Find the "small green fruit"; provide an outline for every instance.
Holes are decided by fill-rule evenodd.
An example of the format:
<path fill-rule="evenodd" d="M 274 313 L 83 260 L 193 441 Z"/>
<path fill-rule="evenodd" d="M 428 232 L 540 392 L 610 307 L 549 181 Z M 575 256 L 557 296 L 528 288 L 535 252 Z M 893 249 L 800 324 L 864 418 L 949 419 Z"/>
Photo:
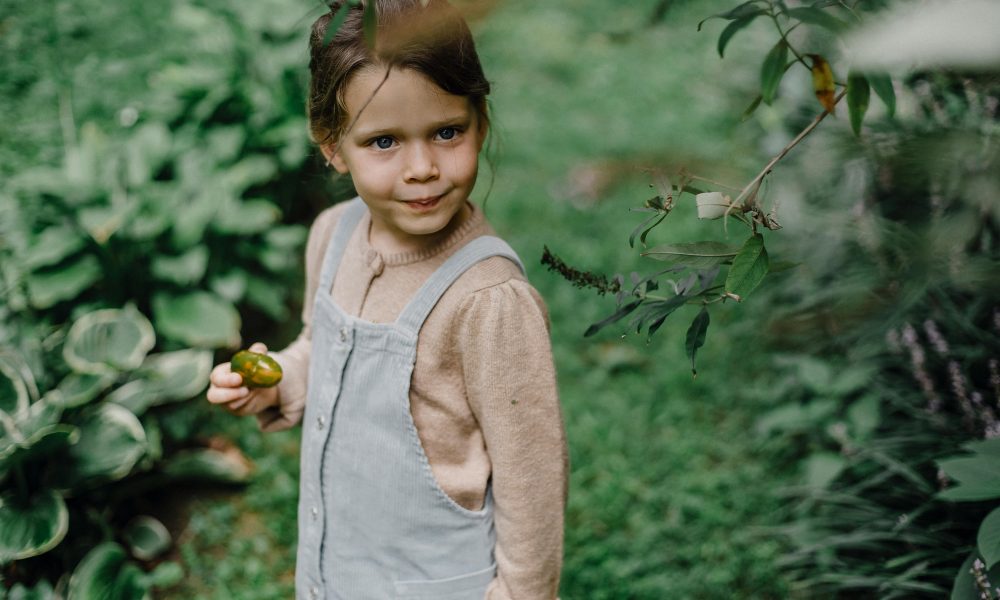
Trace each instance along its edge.
<path fill-rule="evenodd" d="M 279 383 L 282 377 L 282 370 L 278 362 L 265 354 L 254 353 L 247 350 L 241 350 L 234 355 L 231 361 L 231 370 L 241 375 L 245 386 L 252 388 L 271 387 Z"/>

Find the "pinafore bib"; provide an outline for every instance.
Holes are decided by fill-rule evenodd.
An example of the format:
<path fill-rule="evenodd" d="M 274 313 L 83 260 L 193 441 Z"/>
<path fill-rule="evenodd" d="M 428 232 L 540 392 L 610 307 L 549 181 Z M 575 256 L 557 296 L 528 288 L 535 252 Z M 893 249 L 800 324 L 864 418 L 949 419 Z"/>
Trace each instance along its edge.
<path fill-rule="evenodd" d="M 454 502 L 436 483 L 411 416 L 409 394 L 419 329 L 439 298 L 461 274 L 479 261 L 492 256 L 504 256 L 522 266 L 517 256 L 503 240 L 489 236 L 479 237 L 462 247 L 431 275 L 393 323 L 377 324 L 348 315 L 334 303 L 329 292 L 348 241 L 367 210 L 359 197 L 352 201 L 339 221 L 326 252 L 314 305 L 308 394 L 302 428 L 296 591 L 297 599 L 364 600 L 416 599 L 427 600 L 481 600 L 496 570 L 493 554 L 495 540 L 492 491 L 488 488 L 483 509 L 471 511 Z"/>

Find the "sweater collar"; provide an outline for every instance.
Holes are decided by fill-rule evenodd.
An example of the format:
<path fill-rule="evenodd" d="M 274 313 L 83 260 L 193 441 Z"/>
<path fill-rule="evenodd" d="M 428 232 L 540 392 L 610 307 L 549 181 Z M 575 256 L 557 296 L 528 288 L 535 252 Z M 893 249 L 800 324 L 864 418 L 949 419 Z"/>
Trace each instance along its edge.
<path fill-rule="evenodd" d="M 368 235 L 371 223 L 371 214 L 367 210 L 360 227 L 362 232 L 361 239 L 362 249 L 365 261 L 375 272 L 380 275 L 384 266 L 398 266 L 416 263 L 430 259 L 454 247 L 483 223 L 483 212 L 469 201 L 470 212 L 468 217 L 446 237 L 433 246 L 417 251 L 386 254 L 381 253 L 370 245 Z"/>

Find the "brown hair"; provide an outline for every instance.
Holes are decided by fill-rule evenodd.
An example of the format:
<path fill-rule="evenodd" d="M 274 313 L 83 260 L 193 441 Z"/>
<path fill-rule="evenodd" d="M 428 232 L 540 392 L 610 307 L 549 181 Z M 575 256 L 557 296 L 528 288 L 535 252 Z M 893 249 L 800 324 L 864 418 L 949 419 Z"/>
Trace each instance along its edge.
<path fill-rule="evenodd" d="M 480 117 L 482 127 L 489 124 L 486 101 L 491 87 L 484 75 L 469 28 L 457 10 L 445 0 L 333 0 L 330 4 L 330 12 L 319 17 L 313 25 L 310 41 L 310 85 L 307 110 L 311 135 L 316 144 L 334 143 L 349 126 L 343 92 L 352 76 L 361 69 L 371 66 L 385 67 L 387 73 L 393 68 L 414 70 L 426 76 L 443 90 L 451 94 L 468 98 Z M 373 3 L 377 16 L 377 27 L 373 49 L 364 36 L 364 13 Z M 324 45 L 328 25 L 346 1 L 348 5 L 346 18 L 328 44 Z"/>

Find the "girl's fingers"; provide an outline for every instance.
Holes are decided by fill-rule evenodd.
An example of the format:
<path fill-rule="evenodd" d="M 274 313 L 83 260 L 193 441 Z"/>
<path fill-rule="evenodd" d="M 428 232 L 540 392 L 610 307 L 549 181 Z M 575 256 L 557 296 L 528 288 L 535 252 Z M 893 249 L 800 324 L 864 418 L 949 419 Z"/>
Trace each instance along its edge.
<path fill-rule="evenodd" d="M 249 351 L 260 354 L 267 354 L 268 350 L 266 345 L 260 342 L 256 342 L 249 347 Z"/>
<path fill-rule="evenodd" d="M 210 381 L 214 386 L 226 388 L 234 388 L 242 385 L 242 376 L 237 373 L 233 373 L 229 363 L 221 363 L 214 368 L 210 375 Z"/>
<path fill-rule="evenodd" d="M 234 401 L 249 397 L 249 390 L 245 387 L 218 387 L 213 385 L 209 389 L 206 396 L 209 402 L 215 404 L 221 404 L 230 403 Z"/>

